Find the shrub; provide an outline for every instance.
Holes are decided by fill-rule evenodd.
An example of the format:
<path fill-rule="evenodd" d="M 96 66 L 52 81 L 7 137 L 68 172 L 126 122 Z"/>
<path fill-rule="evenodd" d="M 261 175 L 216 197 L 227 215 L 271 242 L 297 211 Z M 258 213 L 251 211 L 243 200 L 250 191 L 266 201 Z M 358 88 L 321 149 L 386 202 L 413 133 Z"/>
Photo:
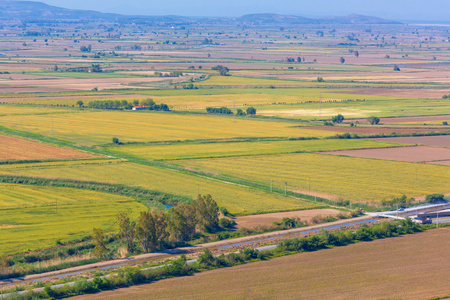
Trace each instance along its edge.
<path fill-rule="evenodd" d="M 255 115 L 256 113 L 256 109 L 253 107 L 248 107 L 246 110 L 247 115 Z"/>
<path fill-rule="evenodd" d="M 378 117 L 372 116 L 367 119 L 368 121 L 371 125 L 375 125 L 379 124 L 380 120 Z"/>
<path fill-rule="evenodd" d="M 427 195 L 425 200 L 426 200 L 427 203 L 434 203 L 443 202 L 444 200 L 444 195 L 442 194 L 431 194 Z"/>
<path fill-rule="evenodd" d="M 219 221 L 219 225 L 223 228 L 230 228 L 237 224 L 236 223 L 235 221 L 227 218 L 221 218 Z"/>

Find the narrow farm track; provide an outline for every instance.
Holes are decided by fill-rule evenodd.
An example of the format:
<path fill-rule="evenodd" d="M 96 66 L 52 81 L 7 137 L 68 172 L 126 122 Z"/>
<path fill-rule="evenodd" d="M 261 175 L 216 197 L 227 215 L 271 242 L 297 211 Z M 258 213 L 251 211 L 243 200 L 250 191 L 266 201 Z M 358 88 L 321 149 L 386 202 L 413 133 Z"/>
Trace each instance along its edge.
<path fill-rule="evenodd" d="M 174 255 L 186 253 L 193 253 L 201 251 L 204 248 L 216 249 L 216 252 L 230 251 L 240 247 L 243 248 L 257 246 L 264 244 L 277 242 L 283 239 L 290 238 L 294 235 L 303 234 L 308 234 L 322 229 L 346 227 L 358 223 L 365 223 L 374 219 L 369 216 L 354 218 L 355 219 L 344 220 L 318 225 L 280 231 L 266 233 L 257 235 L 238 238 L 202 244 L 190 247 L 183 247 L 154 253 L 150 253 L 127 258 L 107 261 L 56 271 L 39 274 L 28 275 L 23 277 L 0 280 L 0 285 L 6 285 L 19 282 L 39 281 L 56 277 L 62 277 L 71 275 L 74 273 L 85 272 L 97 269 L 107 269 L 113 267 L 136 263 L 143 261 L 157 259 Z"/>

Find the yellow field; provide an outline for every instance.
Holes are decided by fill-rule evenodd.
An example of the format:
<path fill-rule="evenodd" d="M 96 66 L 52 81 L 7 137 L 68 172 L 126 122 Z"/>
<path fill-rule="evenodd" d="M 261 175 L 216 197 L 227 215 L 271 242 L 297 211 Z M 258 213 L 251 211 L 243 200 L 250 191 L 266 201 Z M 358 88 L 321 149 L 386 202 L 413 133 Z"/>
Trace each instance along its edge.
<path fill-rule="evenodd" d="M 113 147 L 107 149 L 117 153 L 121 153 L 151 160 L 163 160 L 197 158 L 220 157 L 243 156 L 265 154 L 275 154 L 290 153 L 302 151 L 325 151 L 349 149 L 358 149 L 388 147 L 398 146 L 402 144 L 376 142 L 363 140 L 333 140 L 328 139 L 324 140 L 282 141 L 240 142 L 216 143 L 194 144 L 151 145 L 136 145 Z"/>
<path fill-rule="evenodd" d="M 46 114 L 51 112 L 55 113 L 68 112 L 68 110 L 66 109 L 51 108 L 43 107 L 29 107 L 25 106 L 7 105 L 0 105 L 0 116 L 13 115 L 19 115 L 40 114 Z"/>
<path fill-rule="evenodd" d="M 244 119 L 237 119 L 234 123 L 233 118 L 216 116 L 179 115 L 168 113 L 126 112 L 114 112 L 105 111 L 101 112 L 91 112 L 56 115 L 52 118 L 48 115 L 20 116 L 8 116 L 0 117 L 0 124 L 15 129 L 46 135 L 50 135 L 53 126 L 53 136 L 81 144 L 89 145 L 111 143 L 113 137 L 117 137 L 121 142 L 138 141 L 181 140 L 192 139 L 246 137 L 273 137 L 277 136 L 290 137 L 321 137 L 333 135 L 329 132 L 292 127 L 300 125 L 292 123 L 263 121 Z"/>
<path fill-rule="evenodd" d="M 66 166 L 62 162 L 31 164 L 9 165 L 0 166 L 0 173 L 72 179 L 96 181 L 125 184 L 131 186 L 138 186 L 184 196 L 196 198 L 198 191 L 202 194 L 211 194 L 219 206 L 226 207 L 231 213 L 252 214 L 259 212 L 300 209 L 314 207 L 313 204 L 287 197 L 282 197 L 236 185 L 185 174 L 179 172 L 119 161 L 103 163 L 98 161 L 90 163 L 85 161 L 79 164 L 72 162 Z"/>
<path fill-rule="evenodd" d="M 389 199 L 404 194 L 410 197 L 415 197 L 433 193 L 448 193 L 448 184 L 450 180 L 450 168 L 446 166 L 431 165 L 357 158 L 305 153 L 306 154 L 295 154 L 207 159 L 178 161 L 175 163 L 191 168 L 199 169 L 216 174 L 225 174 L 262 183 L 268 183 L 271 178 L 279 188 L 284 188 L 284 182 L 287 181 L 289 190 L 308 190 L 310 185 L 311 190 L 344 197 L 359 201 Z"/>
<path fill-rule="evenodd" d="M 78 189 L 57 187 L 48 187 L 27 185 L 0 183 L 0 192 L 1 196 L 0 201 L 0 209 L 18 208 L 40 206 L 52 206 L 56 203 L 63 205 L 63 204 L 90 203 L 101 201 L 121 201 L 129 198 L 111 194 L 107 194 Z"/>
<path fill-rule="evenodd" d="M 13 184 L 0 184 L 0 254 L 12 254 L 28 250 L 34 250 L 46 247 L 54 246 L 57 240 L 66 241 L 92 234 L 93 227 L 101 228 L 107 232 L 116 231 L 113 226 L 119 212 L 131 212 L 134 218 L 138 216 L 140 211 L 148 210 L 145 206 L 127 197 L 69 188 L 43 187 Z M 56 213 L 56 201 L 59 207 Z"/>

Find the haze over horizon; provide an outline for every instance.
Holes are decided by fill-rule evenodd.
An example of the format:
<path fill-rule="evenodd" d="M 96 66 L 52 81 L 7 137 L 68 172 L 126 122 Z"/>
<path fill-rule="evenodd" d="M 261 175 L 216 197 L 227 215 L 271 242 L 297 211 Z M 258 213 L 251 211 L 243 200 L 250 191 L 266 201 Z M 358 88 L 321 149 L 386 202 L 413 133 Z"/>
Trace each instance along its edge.
<path fill-rule="evenodd" d="M 420 0 L 369 0 L 365 1 L 357 0 L 320 0 L 314 1 L 282 0 L 229 0 L 224 3 L 211 0 L 171 0 L 170 3 L 152 0 L 80 0 L 76 1 L 58 0 L 39 0 L 47 4 L 72 9 L 94 10 L 109 13 L 116 13 L 128 15 L 171 15 L 217 17 L 238 17 L 246 14 L 261 13 L 272 13 L 285 14 L 309 17 L 340 16 L 354 13 L 401 21 L 411 21 L 446 22 L 450 21 L 446 13 L 450 10 L 450 1 L 442 0 L 430 0 L 426 1 Z"/>

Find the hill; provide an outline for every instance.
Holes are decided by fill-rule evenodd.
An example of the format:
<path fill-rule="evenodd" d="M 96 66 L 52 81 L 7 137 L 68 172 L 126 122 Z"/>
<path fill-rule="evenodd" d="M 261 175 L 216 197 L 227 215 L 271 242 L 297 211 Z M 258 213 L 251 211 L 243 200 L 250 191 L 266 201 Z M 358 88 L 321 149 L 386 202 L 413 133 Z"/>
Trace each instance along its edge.
<path fill-rule="evenodd" d="M 268 13 L 264 13 L 262 14 L 253 14 L 245 15 L 239 18 L 236 18 L 236 21 L 244 23 L 249 23 L 262 25 L 267 24 L 289 25 L 290 24 L 356 24 L 360 25 L 369 24 L 403 24 L 396 21 L 388 20 L 376 17 L 353 14 L 346 16 L 335 16 L 315 19 L 298 16 L 288 15 L 283 15 Z"/>
<path fill-rule="evenodd" d="M 192 17 L 174 16 L 132 16 L 94 11 L 90 10 L 79 10 L 63 8 L 46 4 L 41 2 L 28 1 L 0 0 L 0 19 L 7 20 L 17 19 L 24 20 L 84 20 L 88 19 L 95 20 L 126 20 L 130 21 L 134 20 L 173 23 L 188 23 L 197 21 L 197 19 Z M 281 25 L 304 24 L 402 24 L 399 22 L 387 20 L 375 17 L 358 15 L 354 14 L 346 16 L 335 16 L 316 19 L 299 16 L 274 14 L 270 13 L 263 13 L 259 14 L 250 14 L 235 18 L 206 18 L 199 21 L 202 23 L 220 23 L 227 24 L 238 23 L 236 24 L 244 23 L 258 25 L 267 25 L 274 24 Z"/>

